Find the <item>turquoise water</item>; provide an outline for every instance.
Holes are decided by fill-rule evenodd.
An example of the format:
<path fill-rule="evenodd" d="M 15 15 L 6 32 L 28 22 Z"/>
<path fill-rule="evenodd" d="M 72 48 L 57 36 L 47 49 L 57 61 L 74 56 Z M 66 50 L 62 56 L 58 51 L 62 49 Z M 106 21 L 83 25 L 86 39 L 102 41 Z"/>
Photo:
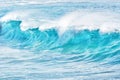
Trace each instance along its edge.
<path fill-rule="evenodd" d="M 20 1 L 4 2 L 1 1 L 0 12 L 0 80 L 119 80 L 120 78 L 120 20 L 120 2 L 101 2 L 103 1 L 95 2 L 89 2 L 91 1 L 85 2 L 76 1 L 56 2 L 50 2 L 46 3 L 38 1 L 31 2 L 25 1 L 24 2 Z"/>

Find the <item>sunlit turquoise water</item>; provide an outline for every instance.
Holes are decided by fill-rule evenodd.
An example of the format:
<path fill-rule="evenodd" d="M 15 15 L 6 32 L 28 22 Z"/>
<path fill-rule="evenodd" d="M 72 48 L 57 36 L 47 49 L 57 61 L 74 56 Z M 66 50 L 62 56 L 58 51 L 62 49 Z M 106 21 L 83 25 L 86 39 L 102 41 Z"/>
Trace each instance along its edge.
<path fill-rule="evenodd" d="M 118 2 L 89 2 L 68 2 L 42 3 L 30 3 L 24 2 L 15 2 L 15 4 L 8 2 L 10 3 L 1 2 L 4 3 L 0 7 L 0 27 L 1 25 L 0 32 L 0 80 L 119 80 L 120 78 L 120 20 L 120 3 Z"/>

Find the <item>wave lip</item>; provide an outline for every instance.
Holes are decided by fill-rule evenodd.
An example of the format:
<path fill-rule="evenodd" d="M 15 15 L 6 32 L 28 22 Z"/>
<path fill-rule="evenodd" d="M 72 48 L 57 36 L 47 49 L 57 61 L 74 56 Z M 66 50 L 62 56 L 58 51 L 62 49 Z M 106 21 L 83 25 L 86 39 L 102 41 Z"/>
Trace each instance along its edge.
<path fill-rule="evenodd" d="M 119 14 L 112 13 L 108 12 L 99 12 L 83 11 L 79 11 L 71 12 L 59 17 L 60 18 L 54 18 L 53 20 L 49 18 L 39 17 L 39 15 L 35 16 L 31 16 L 36 13 L 36 14 L 40 14 L 41 13 L 37 11 L 36 9 L 34 13 L 32 10 L 32 12 L 28 10 L 28 11 L 25 12 L 27 13 L 23 13 L 14 11 L 7 14 L 0 19 L 1 22 L 7 22 L 5 21 L 16 20 L 21 21 L 20 28 L 21 26 L 21 30 L 25 31 L 26 30 L 34 28 L 39 28 L 41 30 L 45 30 L 55 28 L 59 31 L 59 34 L 61 34 L 65 32 L 65 31 L 69 29 L 84 30 L 84 29 L 95 30 L 99 29 L 100 31 L 104 33 L 109 32 L 113 32 L 118 31 L 119 33 L 120 29 L 120 23 L 119 18 L 120 20 Z M 15 16 L 12 16 L 13 15 Z"/>

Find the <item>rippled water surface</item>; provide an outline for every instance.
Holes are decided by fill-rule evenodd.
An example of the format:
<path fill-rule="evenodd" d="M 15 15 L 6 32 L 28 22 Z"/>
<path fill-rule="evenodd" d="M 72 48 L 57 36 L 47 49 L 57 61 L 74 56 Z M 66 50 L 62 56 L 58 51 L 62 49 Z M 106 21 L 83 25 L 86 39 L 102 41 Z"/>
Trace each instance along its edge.
<path fill-rule="evenodd" d="M 74 1 L 50 1 L 46 2 L 42 1 L 19 1 L 13 0 L 10 2 L 0 1 L 1 5 L 0 6 L 0 80 L 120 80 L 120 4 L 118 0 L 118 2 L 110 1 L 111 2 L 105 1 L 82 1 L 78 0 Z"/>

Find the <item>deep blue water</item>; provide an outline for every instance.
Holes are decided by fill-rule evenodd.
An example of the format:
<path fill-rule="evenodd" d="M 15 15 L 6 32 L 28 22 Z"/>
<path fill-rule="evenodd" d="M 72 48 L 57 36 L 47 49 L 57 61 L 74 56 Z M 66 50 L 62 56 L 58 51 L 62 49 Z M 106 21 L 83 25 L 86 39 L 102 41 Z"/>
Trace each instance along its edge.
<path fill-rule="evenodd" d="M 17 1 L 13 4 L 12 2 L 8 2 L 1 1 L 0 12 L 0 80 L 120 80 L 120 3 L 118 2 L 79 2 L 63 2 L 39 3 L 39 1 L 35 3 L 26 3 L 29 1 L 21 2 Z"/>

